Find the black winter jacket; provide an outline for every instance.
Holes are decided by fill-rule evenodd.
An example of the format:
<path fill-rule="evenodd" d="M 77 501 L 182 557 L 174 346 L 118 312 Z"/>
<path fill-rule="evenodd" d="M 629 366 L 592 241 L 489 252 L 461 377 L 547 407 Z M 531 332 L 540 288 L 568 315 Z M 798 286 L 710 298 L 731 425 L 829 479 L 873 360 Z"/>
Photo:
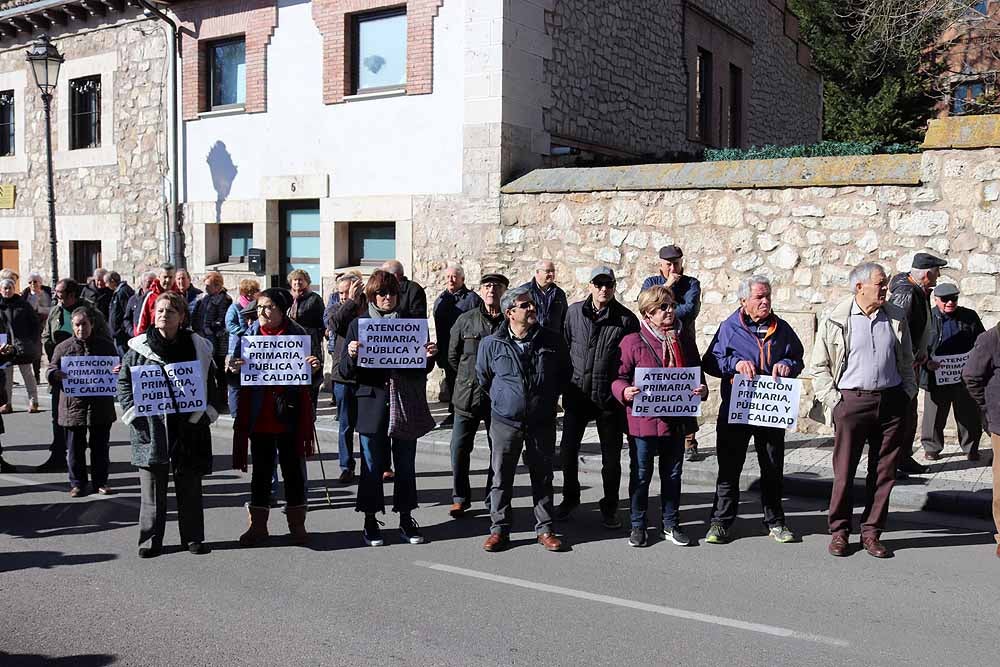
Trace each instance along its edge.
<path fill-rule="evenodd" d="M 945 339 L 944 325 L 945 321 L 940 310 L 935 306 L 931 312 L 931 320 L 929 346 L 929 354 L 940 356 L 958 354 L 964 354 L 972 349 L 977 339 L 985 330 L 983 325 L 977 313 L 970 309 L 958 306 L 952 318 L 957 326 L 957 332 Z M 919 380 L 920 386 L 925 389 L 936 387 L 934 373 L 921 367 Z M 953 333 L 955 328 L 950 328 Z"/>
<path fill-rule="evenodd" d="M 41 358 L 42 349 L 41 333 L 37 314 L 28 301 L 18 294 L 8 299 L 0 298 L 0 310 L 4 310 L 13 333 L 11 343 L 15 348 L 16 354 L 12 363 L 19 364 L 33 363 Z"/>
<path fill-rule="evenodd" d="M 126 282 L 122 282 L 114 292 L 111 299 L 108 311 L 108 324 L 114 341 L 123 348 L 127 345 L 128 340 L 133 336 L 134 326 L 130 319 L 126 319 L 126 312 L 129 301 L 134 295 L 134 291 Z"/>
<path fill-rule="evenodd" d="M 595 320 L 592 296 L 573 304 L 568 308 L 564 328 L 564 334 L 569 350 L 572 367 L 572 379 L 564 397 L 564 408 L 572 410 L 586 410 L 593 405 L 600 409 L 619 408 L 620 404 L 612 396 L 611 383 L 617 378 L 621 360 L 620 343 L 625 336 L 639 331 L 639 321 L 634 313 L 616 300 L 611 302 Z"/>
<path fill-rule="evenodd" d="M 351 324 L 357 318 L 359 312 L 367 312 L 367 301 L 363 295 L 360 298 L 360 304 L 351 299 L 344 300 L 327 309 L 326 327 L 330 334 L 330 345 L 329 349 L 333 363 L 331 374 L 332 381 L 344 384 L 355 384 L 355 380 L 344 377 L 340 370 L 340 361 L 343 355 L 346 337 Z"/>
<path fill-rule="evenodd" d="M 476 374 L 476 363 L 479 346 L 485 337 L 494 333 L 505 320 L 502 314 L 493 319 L 486 313 L 485 306 L 461 314 L 450 330 L 448 348 L 446 352 L 449 366 L 456 370 L 457 374 L 452 398 L 452 403 L 456 412 L 465 416 L 482 418 L 488 416 L 490 408 L 489 395 L 480 387 Z"/>
<path fill-rule="evenodd" d="M 402 318 L 408 318 L 423 319 L 428 317 L 426 290 L 419 284 L 414 281 L 404 277 L 400 283 L 399 290 L 399 303 L 396 309 Z"/>
<path fill-rule="evenodd" d="M 312 339 L 312 348 L 313 354 L 322 361 L 324 344 L 325 326 L 323 319 L 325 308 L 321 295 L 315 292 L 310 291 L 300 299 L 298 305 L 294 304 L 288 314 L 290 318 L 305 329 Z M 292 312 L 297 313 L 292 317 Z"/>
<path fill-rule="evenodd" d="M 889 288 L 890 293 L 888 300 L 905 311 L 906 317 L 910 332 L 914 358 L 927 353 L 929 333 L 929 319 L 930 299 L 922 287 L 916 285 L 909 280 L 909 273 L 904 272 L 898 274 L 891 279 Z"/>
<path fill-rule="evenodd" d="M 962 375 L 968 390 L 982 412 L 984 428 L 991 434 L 1000 434 L 1000 323 L 978 337 Z"/>

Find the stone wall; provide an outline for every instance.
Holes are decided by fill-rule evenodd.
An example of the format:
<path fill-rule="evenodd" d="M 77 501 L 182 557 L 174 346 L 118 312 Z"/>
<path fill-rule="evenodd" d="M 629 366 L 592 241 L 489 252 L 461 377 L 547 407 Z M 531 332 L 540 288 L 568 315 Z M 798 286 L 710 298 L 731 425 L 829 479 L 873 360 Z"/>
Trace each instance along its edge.
<path fill-rule="evenodd" d="M 161 262 L 164 240 L 163 178 L 167 168 L 165 124 L 168 106 L 166 101 L 165 36 L 158 24 L 133 11 L 115 22 L 99 26 L 95 21 L 70 23 L 71 31 L 49 33 L 66 60 L 59 80 L 88 73 L 102 73 L 102 96 L 105 100 L 102 125 L 106 128 L 100 149 L 60 151 L 60 135 L 69 131 L 65 107 L 61 111 L 58 93 L 53 101 L 53 148 L 56 152 L 55 189 L 61 278 L 69 275 L 69 241 L 74 240 L 101 240 L 104 267 L 118 271 L 130 281 L 147 266 Z M 17 186 L 16 208 L 0 211 L 0 240 L 19 241 L 23 270 L 36 270 L 49 277 L 47 185 L 44 116 L 41 99 L 24 59 L 25 44 L 16 44 L 0 54 L 0 73 L 23 72 L 27 79 L 23 96 L 16 101 L 24 106 L 24 169 L 2 169 L 0 181 Z M 98 70 L 73 73 L 86 58 Z M 27 239 L 17 230 L 30 230 Z"/>
<path fill-rule="evenodd" d="M 679 188 L 666 177 L 659 190 L 653 183 L 673 165 L 611 169 L 537 171 L 505 187 L 493 258 L 509 275 L 527 278 L 536 259 L 551 258 L 557 263 L 558 279 L 573 299 L 583 298 L 590 267 L 606 263 L 618 273 L 620 300 L 633 305 L 644 277 L 657 272 L 657 248 L 675 242 L 685 250 L 687 272 L 701 279 L 704 303 L 698 322 L 698 340 L 703 350 L 720 322 L 737 307 L 737 283 L 752 274 L 766 274 L 774 280 L 775 310 L 791 320 L 809 350 L 819 318 L 848 293 L 847 279 L 850 268 L 866 259 L 882 262 L 890 273 L 908 269 L 914 253 L 926 249 L 949 259 L 941 280 L 961 285 L 963 305 L 976 309 L 988 327 L 1000 321 L 997 279 L 1000 268 L 1000 116 L 934 121 L 922 156 L 878 156 L 867 159 L 867 170 L 858 171 L 857 158 L 829 158 L 822 160 L 783 160 L 720 164 L 710 178 L 689 181 Z M 768 171 L 771 187 L 747 187 L 743 169 Z M 584 173 L 586 187 L 568 187 L 565 172 Z M 969 136 L 978 136 L 979 149 L 955 149 L 953 144 L 969 141 Z M 853 179 L 835 178 L 838 163 Z M 542 181 L 548 177 L 555 192 L 543 192 Z M 643 188 L 629 190 L 630 177 Z M 727 171 L 739 176 L 734 182 L 727 182 Z"/>
<path fill-rule="evenodd" d="M 691 140 L 689 128 L 689 89 L 693 64 L 687 56 L 692 21 L 685 21 L 687 4 L 732 31 L 741 45 L 749 41 L 752 54 L 750 71 L 744 73 L 746 90 L 744 145 L 812 143 L 819 139 L 821 128 L 821 92 L 819 75 L 809 66 L 808 48 L 799 42 L 796 19 L 777 0 L 702 0 L 698 2 L 647 0 L 625 3 L 608 0 L 555 0 L 545 16 L 546 31 L 552 38 L 552 56 L 544 62 L 546 82 L 551 86 L 552 104 L 545 111 L 545 130 L 559 137 L 640 154 L 700 150 L 706 146 Z M 720 62 L 729 57 L 723 44 L 711 46 Z"/>

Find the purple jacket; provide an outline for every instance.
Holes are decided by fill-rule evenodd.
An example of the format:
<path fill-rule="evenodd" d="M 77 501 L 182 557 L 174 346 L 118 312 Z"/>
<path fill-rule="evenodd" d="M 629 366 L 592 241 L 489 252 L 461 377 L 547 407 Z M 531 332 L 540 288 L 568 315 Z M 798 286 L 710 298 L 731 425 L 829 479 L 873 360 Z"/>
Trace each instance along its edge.
<path fill-rule="evenodd" d="M 624 390 L 634 384 L 634 373 L 636 368 L 666 367 L 666 363 L 660 356 L 661 342 L 644 326 L 640 326 L 639 332 L 630 334 L 624 337 L 620 344 L 621 362 L 617 377 L 612 383 L 612 392 L 615 398 L 626 407 L 629 435 L 642 438 L 665 437 L 678 429 L 691 430 L 690 418 L 645 417 L 633 416 L 631 402 L 624 399 Z M 693 337 L 685 336 L 678 336 L 683 362 L 679 367 L 701 367 L 701 358 Z"/>

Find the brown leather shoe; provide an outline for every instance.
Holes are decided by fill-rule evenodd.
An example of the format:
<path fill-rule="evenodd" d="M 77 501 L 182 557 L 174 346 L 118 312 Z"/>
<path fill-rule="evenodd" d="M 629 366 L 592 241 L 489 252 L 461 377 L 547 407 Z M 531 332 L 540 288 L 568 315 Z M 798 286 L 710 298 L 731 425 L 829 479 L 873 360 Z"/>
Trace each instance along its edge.
<path fill-rule="evenodd" d="M 488 552 L 498 552 L 503 550 L 509 546 L 509 538 L 506 534 L 500 533 L 491 533 L 483 544 L 483 549 Z"/>
<path fill-rule="evenodd" d="M 450 508 L 449 513 L 451 517 L 456 519 L 461 518 L 465 515 L 465 511 L 471 507 L 471 503 L 467 501 L 460 503 L 453 503 Z"/>
<path fill-rule="evenodd" d="M 849 555 L 849 545 L 847 540 L 844 536 L 838 535 L 834 535 L 832 538 L 828 548 L 830 554 L 837 557 L 844 557 Z"/>
<path fill-rule="evenodd" d="M 862 539 L 862 544 L 865 550 L 872 556 L 878 558 L 890 558 L 893 556 L 893 552 L 887 547 L 881 543 L 877 537 L 867 537 Z"/>
<path fill-rule="evenodd" d="M 559 552 L 563 550 L 563 543 L 554 533 L 549 532 L 538 535 L 537 541 L 548 551 L 553 552 Z"/>
<path fill-rule="evenodd" d="M 937 452 L 924 452 L 923 457 L 925 460 L 932 461 L 937 461 L 941 459 L 941 454 Z"/>

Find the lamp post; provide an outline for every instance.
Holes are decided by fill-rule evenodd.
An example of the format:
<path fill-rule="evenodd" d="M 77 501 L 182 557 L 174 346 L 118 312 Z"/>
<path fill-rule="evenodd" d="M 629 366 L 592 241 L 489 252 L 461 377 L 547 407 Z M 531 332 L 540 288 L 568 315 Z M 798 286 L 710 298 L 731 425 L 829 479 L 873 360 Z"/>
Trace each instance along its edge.
<path fill-rule="evenodd" d="M 26 60 L 31 66 L 37 86 L 41 92 L 44 108 L 46 131 L 46 142 L 48 177 L 48 199 L 51 282 L 53 286 L 58 282 L 57 244 L 52 146 L 51 107 L 52 94 L 57 84 L 59 71 L 64 59 L 47 35 L 42 35 L 33 42 L 27 51 Z"/>

